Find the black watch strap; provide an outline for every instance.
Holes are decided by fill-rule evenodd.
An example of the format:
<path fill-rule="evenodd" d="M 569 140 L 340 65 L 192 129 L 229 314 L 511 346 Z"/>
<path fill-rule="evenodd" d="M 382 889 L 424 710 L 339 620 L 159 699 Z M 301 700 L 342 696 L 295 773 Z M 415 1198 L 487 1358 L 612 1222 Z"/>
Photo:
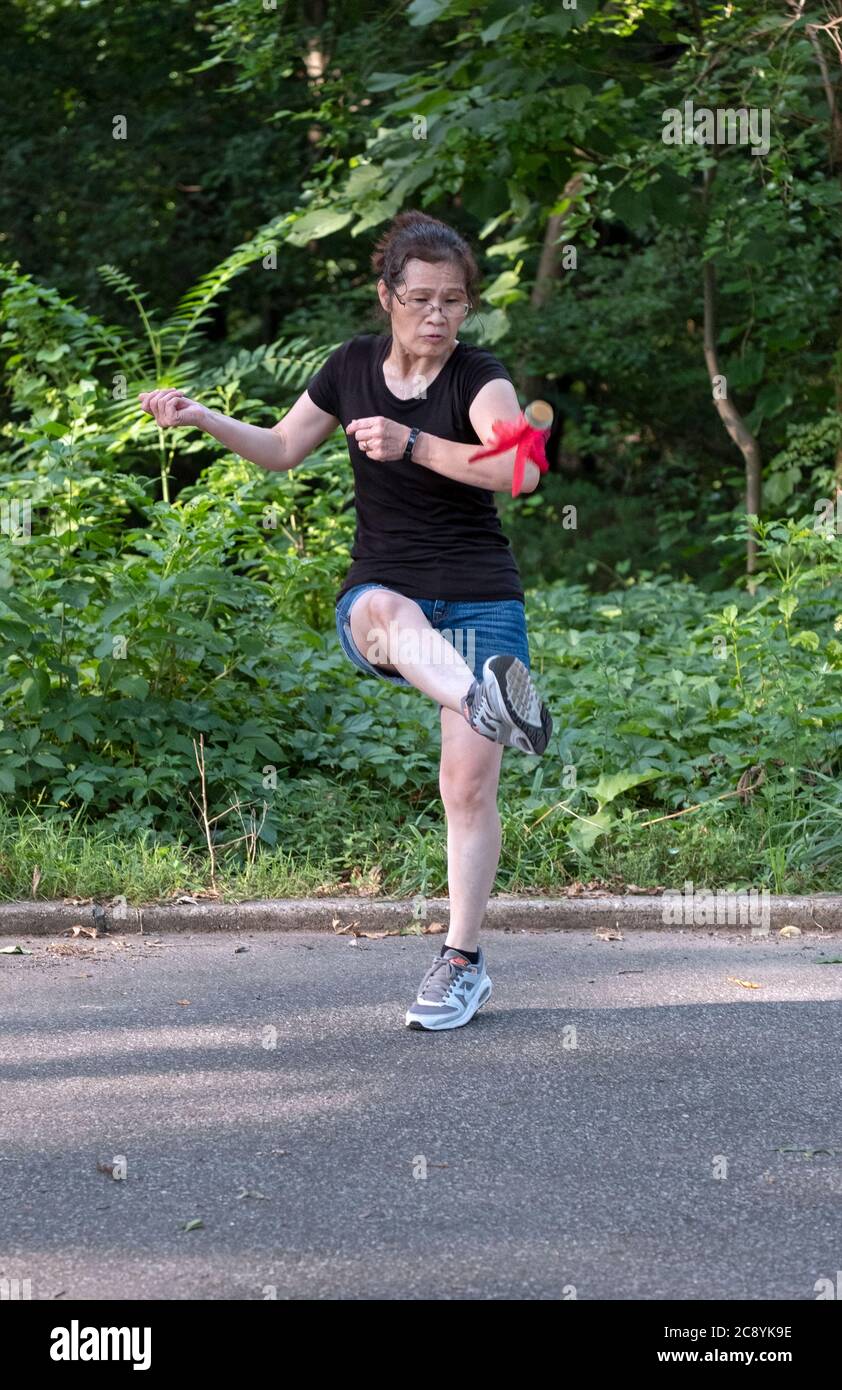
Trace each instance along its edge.
<path fill-rule="evenodd" d="M 412 451 L 420 431 L 418 427 L 411 428 L 407 443 L 402 458 L 411 462 Z"/>

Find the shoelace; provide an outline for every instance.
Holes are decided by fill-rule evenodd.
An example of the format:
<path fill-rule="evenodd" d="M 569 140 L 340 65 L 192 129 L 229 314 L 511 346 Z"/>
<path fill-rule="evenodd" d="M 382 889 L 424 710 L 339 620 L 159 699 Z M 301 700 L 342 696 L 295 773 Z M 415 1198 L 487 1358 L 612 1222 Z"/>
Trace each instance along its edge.
<path fill-rule="evenodd" d="M 466 967 L 462 965 L 457 965 L 452 957 L 437 956 L 423 984 L 419 997 L 423 998 L 427 996 L 431 986 L 435 985 L 441 989 L 441 999 L 443 1000 L 456 981 L 459 975 L 465 972 Z M 440 978 L 440 971 L 442 967 L 447 967 L 449 972 L 446 985 Z"/>

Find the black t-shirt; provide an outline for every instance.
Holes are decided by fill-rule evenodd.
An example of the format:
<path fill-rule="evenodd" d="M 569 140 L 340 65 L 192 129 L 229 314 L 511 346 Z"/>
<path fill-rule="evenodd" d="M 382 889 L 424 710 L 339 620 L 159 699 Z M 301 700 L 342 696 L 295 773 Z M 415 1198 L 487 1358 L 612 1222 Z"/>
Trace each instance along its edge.
<path fill-rule="evenodd" d="M 453 600 L 525 598 L 517 567 L 499 520 L 492 491 L 453 480 L 411 461 L 372 461 L 351 436 L 346 436 L 355 480 L 356 534 L 351 553 L 354 560 L 337 597 L 359 583 L 381 583 L 407 596 Z M 391 346 L 391 335 L 361 334 L 334 351 L 306 389 L 312 401 L 346 426 L 354 419 L 379 415 L 453 442 L 482 445 L 470 421 L 468 410 L 479 389 L 493 379 L 511 380 L 503 365 L 487 350 L 460 342 L 426 390 L 426 398 L 399 399 L 388 387 L 381 368 Z"/>

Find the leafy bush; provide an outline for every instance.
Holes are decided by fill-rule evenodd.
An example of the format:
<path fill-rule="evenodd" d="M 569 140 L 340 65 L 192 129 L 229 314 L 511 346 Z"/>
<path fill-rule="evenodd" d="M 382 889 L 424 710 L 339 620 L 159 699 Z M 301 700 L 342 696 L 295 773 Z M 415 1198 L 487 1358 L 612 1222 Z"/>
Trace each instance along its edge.
<path fill-rule="evenodd" d="M 444 850 L 428 846 L 424 831 L 438 821 L 436 711 L 422 695 L 363 678 L 342 657 L 333 624 L 334 596 L 347 566 L 353 520 L 350 473 L 343 440 L 329 441 L 300 471 L 266 475 L 191 432 L 164 435 L 129 404 L 169 343 L 171 379 L 183 371 L 208 295 L 188 296 L 168 326 L 149 321 L 138 341 L 87 318 L 54 295 L 7 271 L 3 321 L 14 421 L 4 427 L 10 464 L 3 486 L 5 530 L 0 560 L 0 787 L 8 810 L 178 846 L 227 841 L 236 819 L 267 847 L 289 848 L 303 819 L 324 854 L 366 856 L 376 806 L 390 836 L 411 846 L 397 886 L 441 883 Z M 761 570 L 754 595 L 735 588 L 710 593 L 681 574 L 656 571 L 665 543 L 641 512 L 614 507 L 612 544 L 600 555 L 598 501 L 582 482 L 577 494 L 594 507 L 579 570 L 594 566 L 611 585 L 603 594 L 572 580 L 573 564 L 556 562 L 565 577 L 532 590 L 527 607 L 533 664 L 557 725 L 550 753 L 539 763 L 512 756 L 504 762 L 501 799 L 510 835 L 509 882 L 556 882 L 611 851 L 634 853 L 662 873 L 667 817 L 775 814 L 790 863 L 807 874 L 821 872 L 839 839 L 839 803 L 833 797 L 842 729 L 842 591 L 838 536 L 809 517 L 759 525 Z M 270 420 L 306 381 L 321 353 L 300 338 L 192 367 L 188 377 L 227 411 Z M 571 493 L 554 481 L 511 516 L 534 577 L 558 553 L 558 518 Z M 780 844 L 763 844 L 768 872 L 781 876 Z M 714 517 L 688 547 L 713 541 Z M 723 538 L 723 551 L 740 543 L 740 534 Z M 666 536 L 680 513 L 666 513 Z"/>

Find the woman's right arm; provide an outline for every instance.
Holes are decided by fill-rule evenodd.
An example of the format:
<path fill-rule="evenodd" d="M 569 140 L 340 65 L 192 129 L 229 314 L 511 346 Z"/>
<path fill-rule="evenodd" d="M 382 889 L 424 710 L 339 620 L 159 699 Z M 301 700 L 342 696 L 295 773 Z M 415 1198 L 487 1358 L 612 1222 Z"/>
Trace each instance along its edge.
<path fill-rule="evenodd" d="M 271 429 L 253 425 L 228 417 L 189 398 L 178 390 L 170 389 L 138 394 L 142 408 L 153 416 L 160 427 L 195 426 L 210 434 L 233 452 L 267 470 L 286 471 L 293 468 L 329 437 L 339 425 L 337 418 L 318 408 L 305 390 L 281 421 Z"/>

